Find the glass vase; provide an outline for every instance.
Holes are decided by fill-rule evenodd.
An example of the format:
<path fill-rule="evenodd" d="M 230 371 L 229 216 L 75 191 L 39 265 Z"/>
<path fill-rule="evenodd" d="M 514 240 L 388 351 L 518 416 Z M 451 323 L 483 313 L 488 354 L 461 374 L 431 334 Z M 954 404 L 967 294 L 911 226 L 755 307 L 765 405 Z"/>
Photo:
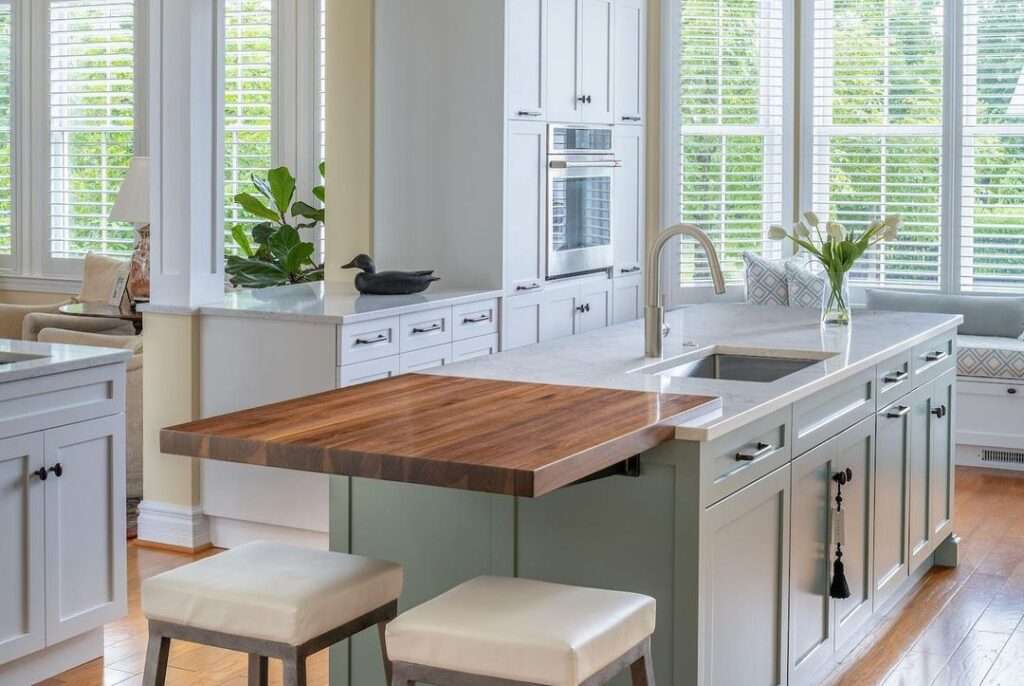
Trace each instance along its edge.
<path fill-rule="evenodd" d="M 851 322 L 850 296 L 848 272 L 838 272 L 826 271 L 824 287 L 822 291 L 821 318 L 822 326 L 848 326 Z"/>

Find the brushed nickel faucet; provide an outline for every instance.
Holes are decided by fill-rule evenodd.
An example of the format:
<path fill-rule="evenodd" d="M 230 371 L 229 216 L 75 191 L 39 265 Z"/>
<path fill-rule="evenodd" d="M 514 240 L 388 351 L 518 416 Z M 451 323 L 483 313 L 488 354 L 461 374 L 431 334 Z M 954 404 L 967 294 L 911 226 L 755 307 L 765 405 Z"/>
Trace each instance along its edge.
<path fill-rule="evenodd" d="M 720 295 L 725 292 L 725 285 L 720 263 L 716 250 L 707 235 L 697 226 L 690 224 L 678 224 L 662 231 L 658 236 L 648 251 L 646 271 L 645 342 L 645 353 L 647 357 L 661 357 L 663 350 L 663 338 L 670 332 L 664 321 L 664 308 L 662 303 L 661 282 L 661 260 L 664 247 L 669 240 L 677 236 L 690 236 L 703 248 L 707 258 L 715 293 Z"/>

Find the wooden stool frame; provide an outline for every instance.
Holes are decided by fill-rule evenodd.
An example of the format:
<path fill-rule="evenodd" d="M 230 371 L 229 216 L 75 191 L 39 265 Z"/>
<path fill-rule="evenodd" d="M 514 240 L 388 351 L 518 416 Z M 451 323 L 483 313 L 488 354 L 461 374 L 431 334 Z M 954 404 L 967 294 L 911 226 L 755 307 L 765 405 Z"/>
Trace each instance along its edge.
<path fill-rule="evenodd" d="M 390 686 L 415 686 L 419 681 L 440 686 L 545 686 L 529 682 L 524 682 L 454 671 L 398 661 L 392 664 Z M 651 652 L 650 637 L 648 637 L 608 665 L 583 681 L 579 686 L 604 686 L 628 667 L 631 672 L 633 686 L 655 686 L 655 681 Z"/>
<path fill-rule="evenodd" d="M 397 616 L 398 602 L 394 600 L 347 623 L 297 646 L 284 643 L 235 635 L 156 620 L 149 620 L 149 637 L 142 686 L 163 686 L 165 682 L 171 640 L 182 640 L 247 653 L 248 657 L 248 686 L 268 686 L 268 658 L 282 659 L 283 665 L 283 686 L 306 686 L 306 660 L 308 656 L 348 638 L 374 625 L 378 627 L 382 656 L 386 677 L 391 680 L 391 664 L 386 653 L 385 632 L 386 624 Z"/>

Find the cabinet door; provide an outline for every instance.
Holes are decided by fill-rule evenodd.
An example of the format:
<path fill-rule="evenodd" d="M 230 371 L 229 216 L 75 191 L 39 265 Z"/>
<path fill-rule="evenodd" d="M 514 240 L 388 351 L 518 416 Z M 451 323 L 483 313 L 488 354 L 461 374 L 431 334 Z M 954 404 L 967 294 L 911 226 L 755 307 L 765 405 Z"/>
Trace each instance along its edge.
<path fill-rule="evenodd" d="M 0 575 L 4 590 L 0 598 L 0 665 L 45 647 L 44 600 L 44 483 L 33 473 L 44 466 L 43 433 L 37 433 L 0 440 L 0 523 Z"/>
<path fill-rule="evenodd" d="M 614 73 L 615 123 L 642 123 L 645 109 L 646 91 L 646 0 L 616 0 L 614 28 L 615 37 L 614 46 Z"/>
<path fill-rule="evenodd" d="M 545 115 L 546 81 L 545 54 L 546 50 L 547 0 L 509 0 L 507 4 L 507 72 L 509 117 L 514 118 L 543 120 Z"/>
<path fill-rule="evenodd" d="M 540 341 L 574 335 L 577 331 L 577 313 L 576 308 L 578 303 L 579 287 L 550 289 L 544 293 L 541 307 L 540 328 Z"/>
<path fill-rule="evenodd" d="M 382 358 L 339 367 L 338 387 L 347 387 L 378 380 L 389 378 L 400 374 L 400 356 L 394 355 Z"/>
<path fill-rule="evenodd" d="M 644 164 L 644 128 L 634 126 L 616 126 L 613 137 L 615 153 L 622 166 L 615 170 L 612 211 L 613 215 L 612 235 L 614 262 L 614 274 L 618 276 L 640 272 L 644 261 Z"/>
<path fill-rule="evenodd" d="M 529 294 L 503 298 L 502 305 L 501 324 L 502 328 L 501 349 L 508 350 L 541 342 L 541 331 L 542 291 Z"/>
<path fill-rule="evenodd" d="M 46 635 L 49 646 L 124 616 L 126 609 L 125 464 L 124 418 L 122 414 L 45 431 L 45 463 L 52 467 L 61 464 L 61 477 L 51 474 L 45 486 Z"/>
<path fill-rule="evenodd" d="M 591 282 L 584 282 L 580 288 L 580 295 L 577 307 L 579 321 L 577 328 L 579 333 L 607 327 L 611 322 L 612 305 L 611 300 L 611 280 L 606 280 Z"/>
<path fill-rule="evenodd" d="M 907 577 L 909 568 L 907 539 L 909 510 L 910 434 L 910 404 L 905 399 L 887 406 L 876 415 L 876 437 L 874 578 L 875 608 L 881 608 L 885 602 Z"/>
<path fill-rule="evenodd" d="M 790 468 L 788 464 L 706 509 L 701 528 L 700 633 L 703 653 L 702 672 L 694 683 L 783 685 L 787 683 L 788 646 L 789 586 L 786 582 L 789 567 L 790 493 Z"/>
<path fill-rule="evenodd" d="M 619 323 L 636 320 L 643 316 L 643 308 L 644 296 L 642 275 L 637 274 L 626 276 L 618 277 L 613 280 L 613 323 Z"/>
<path fill-rule="evenodd" d="M 913 573 L 929 556 L 933 548 L 930 532 L 930 500 L 929 459 L 931 422 L 929 421 L 932 402 L 931 393 L 932 385 L 926 384 L 908 395 L 902 402 L 910 406 L 909 420 L 910 426 L 910 446 L 908 504 L 908 557 L 910 562 L 909 575 Z"/>
<path fill-rule="evenodd" d="M 577 71 L 579 51 L 579 28 L 578 0 L 547 0 L 547 48 L 546 57 L 547 79 L 547 99 L 546 106 L 549 121 L 560 122 L 575 122 L 581 119 L 581 104 L 578 99 L 579 95 L 579 75 Z"/>
<path fill-rule="evenodd" d="M 611 0 L 580 0 L 579 62 L 578 66 L 580 89 L 578 93 L 586 98 L 581 110 L 583 122 L 613 124 L 613 40 L 614 8 Z"/>
<path fill-rule="evenodd" d="M 929 453 L 930 460 L 929 471 L 930 477 L 929 490 L 930 494 L 929 517 L 931 535 L 934 546 L 940 543 L 952 532 L 954 483 L 955 473 L 955 443 L 953 431 L 954 406 L 956 395 L 956 373 L 954 369 L 934 381 L 929 419 L 931 424 L 930 434 L 931 442 Z"/>
<path fill-rule="evenodd" d="M 544 279 L 546 254 L 544 249 L 546 181 L 545 173 L 546 153 L 546 125 L 535 122 L 510 122 L 509 127 L 508 154 L 508 166 L 506 180 L 506 241 L 506 285 L 510 291 L 540 286 Z"/>
<path fill-rule="evenodd" d="M 426 370 L 447 365 L 452 362 L 452 346 L 450 343 L 416 350 L 400 354 L 400 370 L 402 374 Z"/>
<path fill-rule="evenodd" d="M 842 549 L 845 574 L 851 593 L 849 598 L 835 600 L 836 642 L 837 651 L 850 646 L 850 642 L 858 637 L 858 631 L 873 614 L 873 556 L 875 421 L 872 416 L 836 437 L 834 472 L 850 471 L 854 477 L 842 489 L 845 529 Z M 836 484 L 832 483 L 833 489 L 830 495 L 835 496 Z"/>

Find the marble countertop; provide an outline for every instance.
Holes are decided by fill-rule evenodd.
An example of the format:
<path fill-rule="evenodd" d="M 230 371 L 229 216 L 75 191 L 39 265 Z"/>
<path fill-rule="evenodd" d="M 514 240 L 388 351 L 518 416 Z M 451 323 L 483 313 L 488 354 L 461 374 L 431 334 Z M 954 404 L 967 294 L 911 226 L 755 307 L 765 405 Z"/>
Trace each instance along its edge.
<path fill-rule="evenodd" d="M 222 301 L 199 305 L 198 312 L 204 315 L 243 317 L 297 321 L 313 321 L 335 324 L 348 324 L 427 309 L 498 297 L 503 293 L 499 290 L 474 290 L 449 288 L 436 284 L 420 294 L 389 296 L 359 295 L 348 282 L 318 282 L 259 289 L 245 289 L 225 293 Z M 179 314 L 180 310 L 173 308 L 168 309 L 155 305 L 145 305 L 142 309 L 146 312 Z"/>
<path fill-rule="evenodd" d="M 639 320 L 571 337 L 554 340 L 440 368 L 425 373 L 491 379 L 715 396 L 722 400 L 707 413 L 683 416 L 676 424 L 676 439 L 709 441 L 871 367 L 896 354 L 962 323 L 961 316 L 856 310 L 852 327 L 821 329 L 817 311 L 785 307 L 736 304 L 693 305 L 666 314 L 671 331 L 665 341 L 663 359 L 644 358 L 643 321 Z M 766 383 L 667 376 L 636 372 L 640 368 L 711 348 L 718 345 L 740 352 L 827 358 L 778 380 Z"/>
<path fill-rule="evenodd" d="M 73 345 L 42 343 L 5 339 L 0 339 L 0 383 L 34 378 L 59 373 L 127 361 L 133 355 L 129 350 Z M 20 359 L 24 355 L 24 359 L 11 360 L 12 356 Z"/>

